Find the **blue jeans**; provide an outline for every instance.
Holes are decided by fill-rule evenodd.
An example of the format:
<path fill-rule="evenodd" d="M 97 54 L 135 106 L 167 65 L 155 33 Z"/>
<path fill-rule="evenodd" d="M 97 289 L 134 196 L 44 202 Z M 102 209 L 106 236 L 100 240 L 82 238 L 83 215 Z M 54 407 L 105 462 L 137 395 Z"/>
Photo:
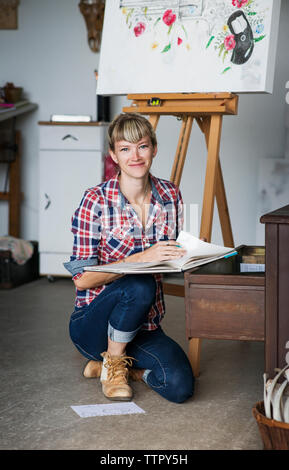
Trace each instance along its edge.
<path fill-rule="evenodd" d="M 188 358 L 180 346 L 172 339 L 166 335 L 160 326 L 155 330 L 149 331 L 141 328 L 146 319 L 155 298 L 156 290 L 156 284 L 153 275 L 127 275 L 111 283 L 87 306 L 75 310 L 71 316 L 69 328 L 71 338 L 75 346 L 87 359 L 102 360 L 101 353 L 107 350 L 108 344 L 108 337 L 114 341 L 128 343 L 126 347 L 126 354 L 135 358 L 134 368 L 145 369 L 143 379 L 147 385 L 165 398 L 173 402 L 180 403 L 192 396 L 194 391 L 194 378 Z"/>

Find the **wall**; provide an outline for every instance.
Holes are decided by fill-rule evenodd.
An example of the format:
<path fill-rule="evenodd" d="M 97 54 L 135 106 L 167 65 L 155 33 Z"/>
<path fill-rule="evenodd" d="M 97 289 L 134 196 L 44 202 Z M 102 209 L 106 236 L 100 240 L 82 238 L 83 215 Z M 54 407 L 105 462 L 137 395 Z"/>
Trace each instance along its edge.
<path fill-rule="evenodd" d="M 51 113 L 79 113 L 95 115 L 95 82 L 93 70 L 98 66 L 99 55 L 91 52 L 86 41 L 86 28 L 78 7 L 79 0 L 24 0 L 20 3 L 19 14 L 19 29 L 15 31 L 0 31 L 0 86 L 4 85 L 8 80 L 25 87 L 28 99 L 39 104 L 38 111 L 17 120 L 23 134 L 22 185 L 24 196 L 22 207 L 22 237 L 28 239 L 38 239 L 38 120 L 49 120 Z M 267 157 L 284 157 L 285 135 L 284 114 L 287 105 L 285 101 L 285 85 L 289 78 L 288 44 L 289 40 L 289 2 L 283 0 L 281 15 L 274 91 L 272 95 L 241 95 L 238 116 L 225 116 L 224 120 L 220 153 L 235 244 L 246 243 L 254 244 L 256 239 L 256 216 L 258 166 L 261 159 Z M 197 204 L 201 209 L 205 171 L 206 150 L 203 137 L 197 125 L 194 124 L 181 184 L 184 201 L 188 204 Z M 169 178 L 178 138 L 180 123 L 173 117 L 161 118 L 157 131 L 159 151 L 153 165 L 153 173 L 164 178 Z M 4 202 L 0 204 L 0 236 L 7 232 L 7 210 Z M 112 102 L 112 115 L 117 114 L 127 102 L 126 97 L 113 97 Z M 213 242 L 222 243 L 217 211 L 214 212 Z M 0 172 L 0 184 L 3 185 L 4 171 Z"/>
<path fill-rule="evenodd" d="M 26 239 L 38 239 L 38 149 L 39 143 L 37 122 L 41 120 L 49 120 L 51 114 L 85 114 L 92 115 L 95 119 L 96 105 L 95 93 L 96 87 L 94 72 L 98 65 L 99 54 L 91 52 L 87 43 L 87 33 L 84 19 L 79 10 L 79 0 L 21 0 L 19 8 L 19 18 L 18 30 L 0 31 L 0 86 L 4 85 L 8 80 L 19 86 L 23 86 L 27 97 L 33 102 L 37 103 L 39 107 L 37 111 L 17 119 L 17 127 L 21 129 L 23 137 L 22 168 L 22 189 L 24 196 L 22 206 L 21 229 L 21 236 Z M 7 204 L 1 201 L 0 208 L 0 235 L 5 235 L 7 231 Z M 3 188 L 5 168 L 1 170 L 0 188 Z"/>

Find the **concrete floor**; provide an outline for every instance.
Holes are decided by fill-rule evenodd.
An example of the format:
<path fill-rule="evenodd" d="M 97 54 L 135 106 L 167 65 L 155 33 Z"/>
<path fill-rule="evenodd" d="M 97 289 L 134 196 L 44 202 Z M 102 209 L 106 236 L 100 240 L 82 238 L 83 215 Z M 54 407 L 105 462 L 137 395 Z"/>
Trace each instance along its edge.
<path fill-rule="evenodd" d="M 262 400 L 263 387 L 264 343 L 228 341 L 202 340 L 201 374 L 197 381 L 195 396 L 183 404 L 173 404 L 160 397 L 143 383 L 132 383 L 135 393 L 134 402 L 144 410 L 146 414 L 81 418 L 71 409 L 71 405 L 110 403 L 102 394 L 98 379 L 85 379 L 81 373 L 86 361 L 74 347 L 68 336 L 69 317 L 73 307 L 74 291 L 70 279 L 56 279 L 54 283 L 44 278 L 8 291 L 0 291 L 1 359 L 1 376 L 0 409 L 1 428 L 0 449 L 49 449 L 149 450 L 178 450 L 259 450 L 263 448 L 257 425 L 252 415 L 252 408 L 256 401 Z M 162 326 L 187 352 L 183 298 L 166 296 L 167 313 Z"/>

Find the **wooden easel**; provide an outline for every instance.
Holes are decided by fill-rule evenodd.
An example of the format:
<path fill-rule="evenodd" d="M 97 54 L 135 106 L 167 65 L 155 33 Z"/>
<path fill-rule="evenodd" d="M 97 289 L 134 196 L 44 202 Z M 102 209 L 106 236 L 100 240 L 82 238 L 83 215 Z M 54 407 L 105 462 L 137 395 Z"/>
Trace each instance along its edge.
<path fill-rule="evenodd" d="M 230 93 L 207 93 L 203 94 L 197 93 L 192 94 L 180 93 L 175 94 L 131 94 L 126 97 L 133 101 L 130 107 L 124 107 L 122 111 L 148 115 L 153 128 L 156 129 L 159 119 L 161 115 L 172 115 L 182 119 L 182 124 L 170 179 L 174 183 L 179 187 L 181 179 L 191 132 L 193 121 L 195 119 L 205 137 L 208 152 L 207 157 L 206 171 L 201 220 L 200 237 L 205 237 L 209 243 L 211 238 L 214 204 L 215 195 L 217 203 L 224 245 L 230 247 L 234 246 L 233 238 L 223 179 L 219 156 L 222 122 L 223 115 L 236 115 L 238 107 L 238 96 Z M 199 375 L 201 340 L 197 338 L 189 338 L 189 357 L 195 376 Z M 168 294 L 184 296 L 184 287 L 181 293 L 175 289 L 171 291 L 168 283 L 164 291 Z"/>

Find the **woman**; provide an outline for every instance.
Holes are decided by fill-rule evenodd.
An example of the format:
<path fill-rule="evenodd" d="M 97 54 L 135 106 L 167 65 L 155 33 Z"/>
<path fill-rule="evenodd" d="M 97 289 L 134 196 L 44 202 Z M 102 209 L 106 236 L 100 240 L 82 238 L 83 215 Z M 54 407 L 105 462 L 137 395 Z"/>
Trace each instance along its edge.
<path fill-rule="evenodd" d="M 166 399 L 175 402 L 182 402 L 193 395 L 194 379 L 191 367 L 187 357 L 179 345 L 165 334 L 160 326 L 165 310 L 162 288 L 161 275 L 130 275 L 85 271 L 84 266 L 126 262 L 143 262 L 169 260 L 181 257 L 186 252 L 174 241 L 182 227 L 182 199 L 179 189 L 171 182 L 154 177 L 149 171 L 157 151 L 157 143 L 154 131 L 148 120 L 137 114 L 119 114 L 110 125 L 108 131 L 109 151 L 112 158 L 119 168 L 117 176 L 86 191 L 72 221 L 72 231 L 74 235 L 74 244 L 71 259 L 65 266 L 72 273 L 76 291 L 75 310 L 70 319 L 70 336 L 77 349 L 89 360 L 83 372 L 85 377 L 100 377 L 104 395 L 111 400 L 130 400 L 133 393 L 127 379 L 141 380 Z"/>

